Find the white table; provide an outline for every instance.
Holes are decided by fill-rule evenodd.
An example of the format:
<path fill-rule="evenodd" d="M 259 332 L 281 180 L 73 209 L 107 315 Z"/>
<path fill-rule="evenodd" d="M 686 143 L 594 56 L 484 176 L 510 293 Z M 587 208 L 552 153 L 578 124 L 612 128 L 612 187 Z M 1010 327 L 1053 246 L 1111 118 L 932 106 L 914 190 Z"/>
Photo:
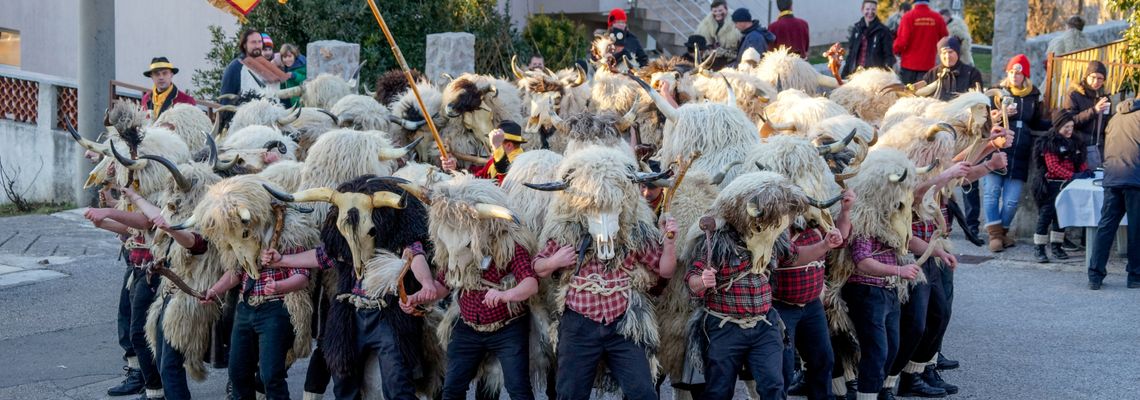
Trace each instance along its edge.
<path fill-rule="evenodd" d="M 1073 181 L 1060 192 L 1056 199 L 1055 204 L 1057 212 L 1058 222 L 1061 228 L 1072 227 L 1081 227 L 1085 229 L 1086 241 L 1086 266 L 1092 253 L 1092 249 L 1098 229 L 1098 225 L 1101 215 L 1104 194 L 1101 186 L 1094 184 L 1094 179 L 1079 179 Z M 1127 225 L 1127 215 L 1121 221 L 1115 242 L 1117 246 L 1117 254 L 1123 256 L 1126 252 L 1127 246 L 1122 244 L 1127 243 L 1123 227 Z M 1098 171 L 1096 174 L 1099 180 L 1102 176 L 1102 172 Z"/>

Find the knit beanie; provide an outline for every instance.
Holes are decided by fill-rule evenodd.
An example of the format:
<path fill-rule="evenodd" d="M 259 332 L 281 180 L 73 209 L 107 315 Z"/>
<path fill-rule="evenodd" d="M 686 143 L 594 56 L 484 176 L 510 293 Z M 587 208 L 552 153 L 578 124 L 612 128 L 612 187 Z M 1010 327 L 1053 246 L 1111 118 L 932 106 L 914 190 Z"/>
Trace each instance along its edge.
<path fill-rule="evenodd" d="M 1086 77 L 1094 73 L 1098 73 L 1102 75 L 1107 77 L 1107 71 L 1105 65 L 1099 61 L 1094 61 L 1089 62 L 1086 68 L 1085 75 Z"/>
<path fill-rule="evenodd" d="M 960 54 L 961 40 L 954 36 L 949 36 L 940 40 L 938 44 L 938 49 L 949 48 L 953 50 L 956 53 Z"/>
<path fill-rule="evenodd" d="M 1027 77 L 1031 75 L 1030 68 L 1030 64 L 1028 58 L 1023 54 L 1018 54 L 1011 58 L 1007 64 L 1005 68 L 1006 71 L 1014 70 L 1017 66 L 1020 66 L 1020 71 L 1023 75 Z"/>
<path fill-rule="evenodd" d="M 620 21 L 627 21 L 627 16 L 624 10 L 620 8 L 615 8 L 610 11 L 607 22 L 607 28 L 612 27 L 615 22 Z"/>
<path fill-rule="evenodd" d="M 738 8 L 733 12 L 732 17 L 732 22 L 750 22 L 753 20 L 749 10 L 746 8 Z"/>

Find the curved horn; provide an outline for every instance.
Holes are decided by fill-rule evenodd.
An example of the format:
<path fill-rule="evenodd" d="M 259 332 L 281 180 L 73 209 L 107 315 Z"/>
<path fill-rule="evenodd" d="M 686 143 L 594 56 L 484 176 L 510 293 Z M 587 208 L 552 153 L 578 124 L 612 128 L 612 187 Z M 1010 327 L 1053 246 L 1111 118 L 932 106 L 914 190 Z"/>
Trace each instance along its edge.
<path fill-rule="evenodd" d="M 575 69 L 577 73 L 577 79 L 569 84 L 572 87 L 578 87 L 585 83 L 588 77 L 586 71 L 580 66 L 576 64 Z"/>
<path fill-rule="evenodd" d="M 267 150 L 275 150 L 281 154 L 286 154 L 288 150 L 287 146 L 283 141 L 279 140 L 273 140 L 266 142 L 262 147 Z"/>
<path fill-rule="evenodd" d="M 993 88 L 988 90 L 987 90 L 983 93 L 988 97 L 1004 96 L 1004 94 L 1002 90 L 997 88 Z"/>
<path fill-rule="evenodd" d="M 228 161 L 221 161 L 220 159 L 215 161 L 214 168 L 215 171 L 227 171 L 231 169 L 243 160 L 239 154 L 232 159 Z"/>
<path fill-rule="evenodd" d="M 617 129 L 622 132 L 626 131 L 634 124 L 636 117 L 636 110 L 638 105 L 635 101 L 631 106 L 630 110 L 625 113 L 622 117 L 617 123 Z"/>
<path fill-rule="evenodd" d="M 834 77 L 828 76 L 817 72 L 817 83 L 822 87 L 830 89 L 835 89 L 840 86 Z"/>
<path fill-rule="evenodd" d="M 360 73 L 367 62 L 367 59 L 359 63 L 347 82 L 350 87 L 357 88 L 358 80 Z"/>
<path fill-rule="evenodd" d="M 716 52 L 710 52 L 709 56 L 704 59 L 697 67 L 697 73 L 702 74 L 708 71 L 711 67 L 716 56 Z"/>
<path fill-rule="evenodd" d="M 302 96 L 304 92 L 304 84 L 284 89 L 277 91 L 275 94 L 278 99 L 289 99 Z"/>
<path fill-rule="evenodd" d="M 304 190 L 293 194 L 285 193 L 263 182 L 262 186 L 270 195 L 279 200 L 285 202 L 331 202 L 336 193 L 333 189 L 325 187 L 315 188 Z"/>
<path fill-rule="evenodd" d="M 958 135 L 956 128 L 955 130 L 954 126 L 946 122 L 940 122 L 936 125 L 942 128 L 942 130 L 950 132 L 956 139 Z"/>
<path fill-rule="evenodd" d="M 216 101 L 220 102 L 223 101 L 234 100 L 238 98 L 238 94 L 229 93 L 231 94 L 226 94 L 220 95 L 216 97 Z"/>
<path fill-rule="evenodd" d="M 568 183 L 560 181 L 555 182 L 541 183 L 524 183 L 523 185 L 527 187 L 535 190 L 544 191 L 561 191 L 566 189 L 569 185 Z"/>
<path fill-rule="evenodd" d="M 908 97 L 915 95 L 910 91 L 908 90 L 907 86 L 901 83 L 893 83 L 879 89 L 877 95 L 881 96 L 885 95 L 889 93 L 895 93 L 901 96 Z"/>
<path fill-rule="evenodd" d="M 849 172 L 841 173 L 834 175 L 834 178 L 837 184 L 838 184 L 851 178 L 855 176 L 858 172 L 859 171 L 853 171 Z"/>
<path fill-rule="evenodd" d="M 389 208 L 400 209 L 404 208 L 403 201 L 404 197 L 395 193 L 387 191 L 381 191 L 372 193 L 372 208 Z"/>
<path fill-rule="evenodd" d="M 630 73 L 627 75 L 640 85 L 646 92 L 660 111 L 667 119 L 676 121 L 678 117 L 677 109 L 672 106 L 661 94 L 652 89 L 650 85 L 634 74 Z"/>
<path fill-rule="evenodd" d="M 274 122 L 279 126 L 284 126 L 292 123 L 296 121 L 299 117 L 301 112 L 301 108 L 295 106 L 287 115 L 279 118 Z"/>
<path fill-rule="evenodd" d="M 819 209 L 827 209 L 842 199 L 843 195 L 841 194 L 831 199 L 821 202 L 807 195 L 807 203 L 812 206 Z"/>
<path fill-rule="evenodd" d="M 726 165 L 711 178 L 710 183 L 714 185 L 720 185 L 723 181 L 728 173 L 733 167 L 743 163 L 740 161 L 734 161 Z"/>
<path fill-rule="evenodd" d="M 937 158 L 928 165 L 927 166 L 916 169 L 916 173 L 920 174 L 924 174 L 928 173 L 938 166 L 940 162 Z"/>
<path fill-rule="evenodd" d="M 853 128 L 851 132 L 845 137 L 842 140 L 830 143 L 831 144 L 817 146 L 820 155 L 835 154 L 844 150 L 854 139 L 857 133 L 857 129 Z"/>
<path fill-rule="evenodd" d="M 404 129 L 409 131 L 413 131 L 417 130 L 421 127 L 426 124 L 426 120 L 418 121 L 419 122 L 409 121 L 395 115 L 389 115 L 388 120 L 393 123 L 400 125 Z"/>
<path fill-rule="evenodd" d="M 113 139 L 110 142 L 110 148 L 111 152 L 117 161 L 121 164 L 127 168 L 131 170 L 138 170 L 144 167 L 146 163 L 141 161 L 131 159 L 122 155 L 122 154 L 118 152 L 114 145 Z"/>
<path fill-rule="evenodd" d="M 727 93 L 727 97 L 724 105 L 735 106 L 737 103 L 736 96 L 732 87 L 727 78 L 722 75 L 722 78 L 726 86 Z"/>
<path fill-rule="evenodd" d="M 769 169 L 758 161 L 757 161 L 753 163 L 757 168 L 758 170 L 762 172 L 769 171 Z"/>
<path fill-rule="evenodd" d="M 243 224 L 248 224 L 252 221 L 252 217 L 251 213 L 249 209 L 245 207 L 239 207 L 237 211 L 238 211 L 238 215 L 240 220 Z"/>
<path fill-rule="evenodd" d="M 105 145 L 83 138 L 77 131 L 67 118 L 63 118 L 66 129 L 74 140 L 87 150 L 98 153 L 105 155 L 103 156 L 109 155 L 109 152 Z"/>
<path fill-rule="evenodd" d="M 569 123 L 562 119 L 554 110 L 553 104 L 553 100 L 550 100 L 552 106 L 547 109 L 548 116 L 551 121 L 552 125 L 559 131 L 570 132 L 570 127 Z M 620 121 L 617 123 L 621 124 L 624 122 Z M 636 102 L 633 106 L 636 107 Z"/>
<path fill-rule="evenodd" d="M 334 125 L 338 125 L 339 127 L 339 118 L 331 112 L 323 108 L 316 108 L 316 112 L 317 111 L 327 116 L 332 120 Z"/>
<path fill-rule="evenodd" d="M 925 140 L 929 142 L 935 140 L 937 135 L 939 132 L 948 131 L 952 134 L 956 136 L 956 132 L 953 127 L 948 124 L 944 122 L 941 122 L 930 126 L 927 130 L 924 135 Z"/>
<path fill-rule="evenodd" d="M 484 219 L 495 218 L 508 220 L 516 224 L 520 223 L 519 219 L 516 214 L 507 208 L 502 206 L 484 203 L 477 203 L 473 206 L 477 212 L 479 217 Z"/>
<path fill-rule="evenodd" d="M 185 177 L 174 163 L 163 157 L 155 155 L 144 155 L 139 158 L 142 159 L 146 159 L 156 161 L 170 172 L 174 179 L 180 191 L 187 192 L 192 188 L 190 181 Z"/>
<path fill-rule="evenodd" d="M 746 207 L 746 211 L 750 217 L 755 218 L 760 218 L 763 214 L 759 207 L 759 201 L 757 197 L 752 197 L 747 203 Z"/>
<path fill-rule="evenodd" d="M 929 97 L 938 91 L 941 86 L 941 79 L 931 84 L 927 85 L 920 89 L 915 90 L 914 93 L 917 96 L 925 97 Z"/>
<path fill-rule="evenodd" d="M 890 174 L 888 177 L 889 181 L 895 183 L 899 183 L 903 182 L 906 178 L 907 176 L 908 170 L 904 170 L 901 174 Z"/>
<path fill-rule="evenodd" d="M 454 81 L 455 78 L 450 74 L 445 72 L 441 73 L 439 76 L 448 82 Z"/>
<path fill-rule="evenodd" d="M 208 152 L 209 158 L 208 156 L 207 162 L 211 165 L 216 167 L 218 162 L 218 150 L 216 142 L 212 134 L 205 134 L 206 138 Z"/>
<path fill-rule="evenodd" d="M 653 173 L 647 173 L 635 172 L 631 178 L 631 181 L 634 183 L 640 184 L 659 180 L 668 178 L 673 175 L 673 171 L 667 168 L 665 171 Z"/>
<path fill-rule="evenodd" d="M 234 105 L 222 105 L 224 106 L 220 106 L 214 110 L 215 113 L 224 112 L 228 112 L 232 113 L 237 111 L 238 107 Z"/>
<path fill-rule="evenodd" d="M 182 223 L 171 226 L 170 229 L 176 231 L 183 230 L 189 228 L 194 227 L 197 221 L 197 215 L 192 215 L 187 219 L 182 222 Z"/>
<path fill-rule="evenodd" d="M 387 148 L 381 149 L 379 157 L 381 161 L 399 159 L 415 148 L 424 138 L 423 136 L 418 136 L 415 140 L 404 146 L 399 148 Z"/>
<path fill-rule="evenodd" d="M 517 55 L 512 55 L 510 63 L 512 72 L 517 80 L 521 80 L 525 78 L 525 75 L 518 69 L 517 64 Z"/>

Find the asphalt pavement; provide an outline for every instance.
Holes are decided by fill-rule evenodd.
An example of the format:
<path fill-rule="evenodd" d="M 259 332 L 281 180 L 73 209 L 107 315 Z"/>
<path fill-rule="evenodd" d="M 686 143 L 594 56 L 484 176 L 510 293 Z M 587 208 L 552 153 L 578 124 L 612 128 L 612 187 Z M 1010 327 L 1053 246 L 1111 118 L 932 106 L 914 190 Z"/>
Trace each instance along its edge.
<path fill-rule="evenodd" d="M 954 315 L 943 353 L 962 362 L 962 368 L 942 374 L 946 380 L 961 387 L 960 393 L 949 398 L 976 399 L 1123 399 L 1140 397 L 1140 361 L 1140 289 L 1125 289 L 1122 259 L 1113 258 L 1103 290 L 1087 291 L 1082 252 L 1074 253 L 1070 261 L 1047 264 L 1032 263 L 1032 246 L 1025 241 L 995 257 L 956 238 L 956 253 L 967 255 L 956 275 Z M 121 379 L 123 364 L 115 333 L 115 314 L 118 292 L 125 266 L 117 257 L 118 244 L 112 235 L 93 228 L 74 211 L 50 215 L 0 218 L 0 376 L 0 399 L 108 399 L 103 392 Z M 191 390 L 197 399 L 224 398 L 225 370 L 215 370 L 205 382 L 191 382 Z M 291 368 L 289 383 L 293 398 L 300 399 L 306 363 L 303 359 Z M 665 389 L 661 398 L 672 399 L 672 393 Z"/>

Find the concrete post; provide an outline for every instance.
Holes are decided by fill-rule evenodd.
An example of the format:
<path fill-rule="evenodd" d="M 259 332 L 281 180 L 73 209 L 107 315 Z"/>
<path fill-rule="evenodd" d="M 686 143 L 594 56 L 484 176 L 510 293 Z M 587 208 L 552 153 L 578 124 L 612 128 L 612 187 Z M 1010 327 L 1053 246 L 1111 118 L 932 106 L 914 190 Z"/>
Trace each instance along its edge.
<path fill-rule="evenodd" d="M 991 66 L 992 76 L 990 84 L 995 84 L 1005 76 L 1003 72 L 1005 64 L 1012 56 L 1026 52 L 1027 21 L 1028 15 L 1028 2 L 1024 0 L 995 0 L 994 19 L 993 48 Z M 1037 68 L 1044 68 L 1043 64 Z"/>
<path fill-rule="evenodd" d="M 78 57 L 79 64 L 78 87 L 78 121 L 82 135 L 94 141 L 102 128 L 103 115 L 109 104 L 109 81 L 115 78 L 115 0 L 85 0 L 79 2 Z M 74 181 L 76 205 L 82 207 L 93 203 L 95 193 L 82 190 L 87 173 L 94 166 L 80 154 L 75 163 L 76 172 Z"/>
<path fill-rule="evenodd" d="M 443 82 L 441 75 L 445 73 L 455 76 L 465 73 L 474 72 L 475 64 L 475 57 L 474 50 L 475 38 L 473 34 L 462 32 L 445 32 L 447 33 L 429 34 L 426 38 L 426 47 L 424 72 L 429 79 L 435 82 Z"/>

